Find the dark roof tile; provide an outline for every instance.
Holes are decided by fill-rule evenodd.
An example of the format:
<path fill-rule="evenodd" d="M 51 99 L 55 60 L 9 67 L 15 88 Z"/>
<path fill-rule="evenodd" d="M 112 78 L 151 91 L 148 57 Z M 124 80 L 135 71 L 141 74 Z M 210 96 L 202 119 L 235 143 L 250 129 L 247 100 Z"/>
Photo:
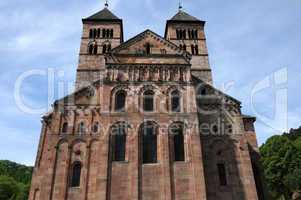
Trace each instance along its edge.
<path fill-rule="evenodd" d="M 116 20 L 120 20 L 117 16 L 112 13 L 108 8 L 104 8 L 104 9 L 87 18 L 83 19 L 87 21 L 88 21 L 92 20 L 90 21 L 99 20 L 111 20 L 115 21 Z"/>

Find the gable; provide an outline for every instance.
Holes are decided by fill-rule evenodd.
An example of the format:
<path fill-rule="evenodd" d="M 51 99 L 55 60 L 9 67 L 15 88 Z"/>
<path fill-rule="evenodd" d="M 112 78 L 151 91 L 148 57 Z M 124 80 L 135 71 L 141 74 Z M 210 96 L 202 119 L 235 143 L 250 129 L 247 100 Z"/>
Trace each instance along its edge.
<path fill-rule="evenodd" d="M 181 50 L 178 46 L 171 42 L 164 39 L 164 38 L 157 34 L 149 30 L 146 30 L 129 40 L 117 47 L 112 50 L 112 54 L 125 54 L 138 55 L 142 55 L 146 54 L 146 45 L 149 44 L 151 48 L 151 54 L 154 55 L 175 55 L 182 56 L 187 59 L 190 59 L 191 56 L 188 52 Z"/>

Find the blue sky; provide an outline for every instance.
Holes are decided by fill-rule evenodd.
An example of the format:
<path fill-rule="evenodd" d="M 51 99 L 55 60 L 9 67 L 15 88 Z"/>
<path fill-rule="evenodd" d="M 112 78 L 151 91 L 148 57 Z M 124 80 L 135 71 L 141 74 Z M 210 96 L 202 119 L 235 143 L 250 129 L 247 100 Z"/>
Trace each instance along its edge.
<path fill-rule="evenodd" d="M 244 114 L 254 115 L 258 118 L 256 125 L 259 142 L 263 143 L 269 136 L 280 133 L 287 128 L 295 128 L 301 126 L 301 72 L 300 68 L 301 38 L 301 0 L 248 0 L 236 1 L 204 0 L 200 1 L 190 0 L 184 0 L 184 10 L 194 16 L 206 21 L 206 32 L 211 66 L 213 70 L 214 84 L 217 88 L 222 89 L 242 102 Z M 80 1 L 76 0 L 46 0 L 42 1 L 34 0 L 2 0 L 0 4 L 0 71 L 0 95 L 2 110 L 0 117 L 0 159 L 7 159 L 30 165 L 34 164 L 41 127 L 40 122 L 42 111 L 34 113 L 24 112 L 17 104 L 14 96 L 15 86 L 22 74 L 31 70 L 46 70 L 50 67 L 56 75 L 55 83 L 74 83 L 82 28 L 81 18 L 89 16 L 103 8 L 103 1 L 99 0 Z M 124 19 L 125 40 L 148 28 L 163 36 L 166 20 L 172 17 L 177 11 L 178 1 L 149 0 L 116 0 L 110 2 L 110 9 L 118 16 Z M 21 101 L 34 108 L 44 108 L 50 105 L 52 101 L 63 94 L 57 94 L 56 85 L 53 98 L 48 99 L 47 90 L 47 76 L 36 75 L 24 80 L 20 88 Z"/>

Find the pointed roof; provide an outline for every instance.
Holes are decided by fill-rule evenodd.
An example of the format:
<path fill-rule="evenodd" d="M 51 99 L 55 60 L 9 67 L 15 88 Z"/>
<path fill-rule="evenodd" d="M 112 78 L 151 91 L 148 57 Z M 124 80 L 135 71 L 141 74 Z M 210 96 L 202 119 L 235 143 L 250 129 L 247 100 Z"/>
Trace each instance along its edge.
<path fill-rule="evenodd" d="M 195 17 L 192 16 L 185 12 L 181 10 L 178 10 L 180 11 L 169 20 L 172 21 L 201 21 Z"/>
<path fill-rule="evenodd" d="M 115 15 L 106 7 L 104 9 L 98 12 L 87 18 L 83 19 L 83 21 L 120 21 L 122 20 Z"/>

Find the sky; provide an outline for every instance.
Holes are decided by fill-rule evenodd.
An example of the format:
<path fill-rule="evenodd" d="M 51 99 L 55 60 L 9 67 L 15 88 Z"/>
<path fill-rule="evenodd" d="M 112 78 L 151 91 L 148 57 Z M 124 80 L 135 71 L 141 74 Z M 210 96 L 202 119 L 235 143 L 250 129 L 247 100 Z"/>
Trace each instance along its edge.
<path fill-rule="evenodd" d="M 242 102 L 242 110 L 244 114 L 257 116 L 256 129 L 259 143 L 263 144 L 270 136 L 301 126 L 301 68 L 300 64 L 301 50 L 301 0 L 243 0 L 239 1 L 203 0 L 183 0 L 184 11 L 207 22 L 205 26 L 210 63 L 213 71 L 214 86 L 224 91 Z M 58 0 L 1 0 L 0 5 L 0 104 L 2 106 L 0 118 L 0 159 L 6 159 L 29 165 L 34 164 L 41 127 L 41 116 L 50 108 L 54 100 L 71 92 L 75 78 L 82 27 L 81 19 L 90 16 L 104 7 L 104 2 L 100 0 L 70 0 L 66 1 Z M 110 8 L 118 17 L 123 18 L 125 41 L 146 29 L 150 29 L 161 35 L 164 34 L 166 20 L 175 15 L 178 9 L 178 1 L 146 0 L 110 0 Z M 58 89 L 64 82 L 65 86 L 63 93 Z"/>

